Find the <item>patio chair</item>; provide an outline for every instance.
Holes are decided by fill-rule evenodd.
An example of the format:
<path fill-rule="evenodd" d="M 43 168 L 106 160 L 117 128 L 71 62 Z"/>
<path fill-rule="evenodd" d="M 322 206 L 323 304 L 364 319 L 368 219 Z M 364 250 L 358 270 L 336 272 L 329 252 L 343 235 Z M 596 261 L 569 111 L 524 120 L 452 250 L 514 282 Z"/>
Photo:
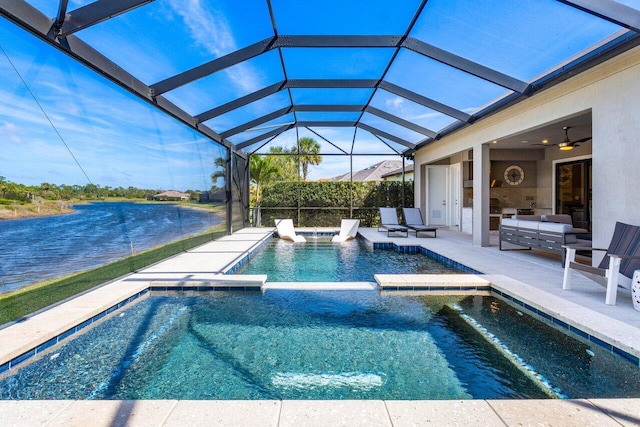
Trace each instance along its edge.
<path fill-rule="evenodd" d="M 380 230 L 383 229 L 387 231 L 388 237 L 390 237 L 390 233 L 397 232 L 401 233 L 405 233 L 405 237 L 408 237 L 408 228 L 399 224 L 397 214 L 396 208 L 379 208 L 380 212 L 380 224 L 378 227 L 378 231 L 382 231 Z"/>
<path fill-rule="evenodd" d="M 340 231 L 338 235 L 333 236 L 332 242 L 344 242 L 355 238 L 357 234 L 360 220 L 356 219 L 342 219 Z"/>
<path fill-rule="evenodd" d="M 305 237 L 300 235 L 296 235 L 294 228 L 292 219 L 275 219 L 275 222 L 278 234 L 281 239 L 288 240 L 295 242 L 306 242 Z"/>
<path fill-rule="evenodd" d="M 416 233 L 416 237 L 419 237 L 419 233 L 433 233 L 433 237 L 436 238 L 437 229 L 436 227 L 430 226 L 425 225 L 419 208 L 403 208 L 403 212 L 405 219 L 405 225 Z"/>
<path fill-rule="evenodd" d="M 571 270 L 576 270 L 595 281 L 606 286 L 606 293 L 605 304 L 610 305 L 615 305 L 618 285 L 631 290 L 631 282 L 634 271 L 640 269 L 640 227 L 617 222 L 614 231 L 611 241 L 607 249 L 593 248 L 577 245 L 567 245 L 563 246 L 566 250 L 566 259 L 563 283 L 563 290 L 570 290 L 572 286 L 572 277 Z M 575 259 L 576 251 L 606 251 L 605 255 L 598 267 L 579 263 Z"/>

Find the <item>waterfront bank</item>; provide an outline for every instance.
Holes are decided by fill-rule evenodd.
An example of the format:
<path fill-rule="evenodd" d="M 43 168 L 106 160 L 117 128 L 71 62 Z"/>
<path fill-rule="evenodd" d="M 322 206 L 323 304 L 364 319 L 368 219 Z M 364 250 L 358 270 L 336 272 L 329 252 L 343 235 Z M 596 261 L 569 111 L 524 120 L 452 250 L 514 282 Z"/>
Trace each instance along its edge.
<path fill-rule="evenodd" d="M 74 211 L 66 215 L 57 215 L 35 218 L 26 218 L 0 222 L 0 273 L 2 280 L 1 292 L 10 292 L 29 285 L 101 266 L 137 253 L 188 237 L 197 235 L 222 223 L 222 217 L 211 210 L 191 209 L 178 204 L 117 202 L 99 202 L 74 205 Z"/>
<path fill-rule="evenodd" d="M 48 216 L 59 215 L 71 213 L 74 211 L 70 203 L 62 201 L 57 201 L 53 202 L 47 202 L 36 205 L 31 203 L 22 205 L 21 204 L 9 205 L 0 205 L 0 220 L 7 220 Z"/>

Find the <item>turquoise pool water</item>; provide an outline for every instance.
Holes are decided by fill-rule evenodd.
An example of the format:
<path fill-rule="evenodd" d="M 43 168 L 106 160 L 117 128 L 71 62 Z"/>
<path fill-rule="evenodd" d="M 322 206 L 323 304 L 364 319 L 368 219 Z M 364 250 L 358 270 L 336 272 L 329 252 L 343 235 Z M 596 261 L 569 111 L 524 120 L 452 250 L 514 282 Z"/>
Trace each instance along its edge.
<path fill-rule="evenodd" d="M 460 273 L 461 271 L 420 253 L 405 253 L 390 249 L 373 249 L 371 245 L 359 239 L 341 243 L 332 243 L 326 238 L 314 239 L 309 237 L 306 243 L 294 243 L 274 238 L 261 250 L 252 256 L 248 262 L 236 270 L 235 274 L 267 274 L 267 280 L 271 282 L 339 282 L 374 281 L 374 274 L 449 273 Z"/>
<path fill-rule="evenodd" d="M 309 292 L 267 291 L 264 295 L 245 293 L 187 296 L 149 296 L 119 312 L 61 347 L 54 348 L 23 368 L 0 379 L 0 399 L 481 399 L 567 397 L 640 397 L 638 368 L 604 351 L 557 332 L 504 303 L 489 297 L 426 297 L 382 296 L 376 292 L 318 291 Z"/>

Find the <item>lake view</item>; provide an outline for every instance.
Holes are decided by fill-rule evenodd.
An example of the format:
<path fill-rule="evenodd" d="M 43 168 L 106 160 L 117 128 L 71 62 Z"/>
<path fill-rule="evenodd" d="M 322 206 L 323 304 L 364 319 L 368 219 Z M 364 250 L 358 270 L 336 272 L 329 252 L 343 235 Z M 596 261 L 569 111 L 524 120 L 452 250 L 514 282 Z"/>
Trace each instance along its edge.
<path fill-rule="evenodd" d="M 45 217 L 0 221 L 0 293 L 15 290 L 30 284 L 103 265 L 130 255 L 132 247 L 139 252 L 186 237 L 197 234 L 222 222 L 222 218 L 204 210 L 192 209 L 172 204 L 164 204 L 121 202 L 116 203 L 102 202 L 74 206 L 75 212 L 71 214 Z"/>

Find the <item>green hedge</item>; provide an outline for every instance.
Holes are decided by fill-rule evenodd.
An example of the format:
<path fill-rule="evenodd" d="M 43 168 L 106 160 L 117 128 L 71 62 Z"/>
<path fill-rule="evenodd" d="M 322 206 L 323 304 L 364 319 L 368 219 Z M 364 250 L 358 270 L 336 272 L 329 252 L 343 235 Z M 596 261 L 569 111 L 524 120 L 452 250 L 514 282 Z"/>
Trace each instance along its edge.
<path fill-rule="evenodd" d="M 61 301 L 109 281 L 123 276 L 177 254 L 223 236 L 226 231 L 217 229 L 200 235 L 171 243 L 94 269 L 30 288 L 12 293 L 0 297 L 0 325 L 19 319 L 26 315 Z"/>
<path fill-rule="evenodd" d="M 319 182 L 278 182 L 263 187 L 261 209 L 262 225 L 271 225 L 276 218 L 293 218 L 296 225 L 306 227 L 339 226 L 341 218 L 348 218 L 351 204 L 351 189 L 353 189 L 353 202 L 354 212 L 353 217 L 361 220 L 361 225 L 365 227 L 377 226 L 379 222 L 379 216 L 378 207 L 402 207 L 402 182 L 383 181 L 383 182 Z M 405 182 L 405 207 L 413 207 L 413 182 Z M 302 208 L 298 219 L 298 207 Z M 271 209 L 273 208 L 290 208 L 288 209 Z"/>

